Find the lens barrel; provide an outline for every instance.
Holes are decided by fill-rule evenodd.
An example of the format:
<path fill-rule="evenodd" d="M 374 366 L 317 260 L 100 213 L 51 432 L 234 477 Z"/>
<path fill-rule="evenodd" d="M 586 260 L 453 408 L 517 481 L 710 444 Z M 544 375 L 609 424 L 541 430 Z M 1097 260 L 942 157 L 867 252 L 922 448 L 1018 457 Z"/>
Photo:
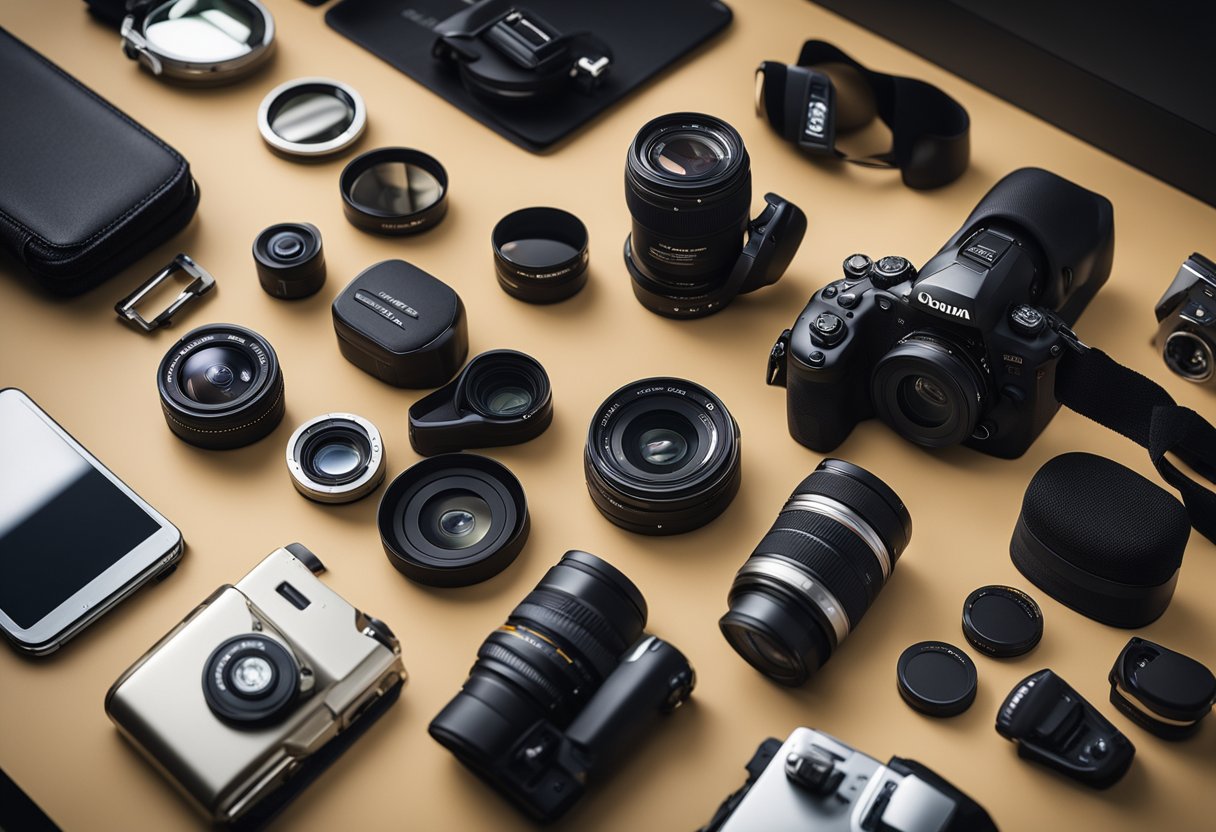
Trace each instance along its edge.
<path fill-rule="evenodd" d="M 724 511 L 736 495 L 742 478 L 739 428 L 721 400 L 702 386 L 679 378 L 661 377 L 639 380 L 617 390 L 600 406 L 590 425 L 584 457 L 585 478 L 591 498 L 604 516 L 622 528 L 642 534 L 663 535 L 685 533 L 708 523 Z"/>
<path fill-rule="evenodd" d="M 871 381 L 872 398 L 878 417 L 907 440 L 926 447 L 937 448 L 961 444 L 979 429 L 987 387 L 983 373 L 965 349 L 935 333 L 914 332 L 899 342 L 877 362 Z"/>
<path fill-rule="evenodd" d="M 884 586 L 912 535 L 911 517 L 901 500 L 885 483 L 864 469 L 839 459 L 826 459 L 798 486 L 773 525 L 736 576 L 728 596 L 729 611 L 718 622 L 727 641 L 748 663 L 775 681 L 793 686 L 802 684 L 827 661 L 838 646 L 857 625 Z"/>

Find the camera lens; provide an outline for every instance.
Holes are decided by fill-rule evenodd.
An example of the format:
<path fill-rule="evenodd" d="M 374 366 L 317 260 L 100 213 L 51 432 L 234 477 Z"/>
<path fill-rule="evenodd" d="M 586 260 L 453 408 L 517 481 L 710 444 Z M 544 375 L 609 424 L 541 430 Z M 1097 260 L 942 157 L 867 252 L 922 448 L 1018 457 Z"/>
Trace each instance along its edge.
<path fill-rule="evenodd" d="M 705 114 L 676 113 L 655 118 L 639 131 L 628 150 L 626 172 L 626 201 L 633 219 L 631 236 L 626 244 L 626 257 L 638 301 L 653 312 L 674 317 L 691 317 L 716 311 L 716 307 L 707 308 L 708 299 L 724 284 L 741 252 L 751 199 L 750 161 L 738 132 L 724 121 Z"/>
<path fill-rule="evenodd" d="M 250 444 L 273 431 L 284 415 L 284 381 L 274 350 L 266 340 L 253 331 L 231 324 L 214 324 L 198 328 L 186 334 L 163 358 L 158 369 L 158 388 L 163 412 L 170 429 L 186 442 L 206 449 L 230 449 Z"/>
<path fill-rule="evenodd" d="M 445 170 L 438 160 L 423 152 L 407 148 L 392 147 L 373 150 L 358 156 L 347 165 L 339 179 L 346 217 L 355 226 L 365 231 L 389 235 L 404 235 L 420 233 L 436 226 L 446 215 L 448 178 Z"/>
<path fill-rule="evenodd" d="M 888 579 L 911 536 L 911 518 L 899 497 L 883 482 L 864 469 L 840 460 L 826 459 L 798 486 L 773 525 L 735 577 L 728 598 L 729 610 L 718 623 L 727 641 L 748 663 L 773 680 L 788 685 L 801 685 L 827 661 L 840 643 L 857 625 Z"/>
<path fill-rule="evenodd" d="M 432 586 L 464 586 L 485 580 L 501 572 L 517 557 L 527 539 L 530 523 L 523 487 L 510 471 L 492 459 L 469 454 L 446 454 L 422 461 L 399 475 L 387 488 L 378 510 L 378 523 L 383 545 L 391 563 L 410 579 Z"/>
<path fill-rule="evenodd" d="M 589 492 L 600 512 L 618 526 L 634 532 L 657 535 L 682 533 L 703 526 L 723 512 L 737 493 L 741 476 L 738 427 L 720 399 L 700 385 L 677 378 L 650 378 L 624 386 L 602 403 L 591 423 L 584 458 L 584 469 Z"/>
<path fill-rule="evenodd" d="M 1178 375 L 1190 381 L 1201 383 L 1212 379 L 1214 374 L 1214 366 L 1212 346 L 1192 332 L 1179 330 L 1171 334 L 1166 340 L 1164 350 L 1164 359 L 1168 367 Z"/>
<path fill-rule="evenodd" d="M 561 729 L 567 725 L 616 667 L 623 653 L 642 635 L 648 611 L 640 591 L 627 577 L 605 561 L 586 552 L 570 551 L 545 575 L 533 591 L 511 613 L 504 624 L 484 641 L 464 687 L 429 725 L 429 734 L 473 769 L 490 775 L 513 745 L 539 720 L 546 719 Z"/>
<path fill-rule="evenodd" d="M 228 639 L 215 649 L 204 666 L 203 679 L 203 695 L 212 712 L 225 721 L 243 727 L 252 728 L 264 726 L 279 721 L 290 712 L 300 692 L 300 667 L 287 649 L 276 641 L 253 632 Z"/>
<path fill-rule="evenodd" d="M 309 296 L 320 290 L 324 284 L 326 273 L 320 233 L 316 227 L 307 223 L 284 223 L 268 227 L 259 234 L 253 245 L 253 254 L 260 284 L 269 295 L 285 299 L 296 299 Z"/>
<path fill-rule="evenodd" d="M 316 417 L 297 428 L 287 443 L 286 463 L 296 489 L 306 497 L 323 503 L 345 503 L 360 499 L 375 490 L 384 479 L 385 465 L 382 440 L 379 432 L 370 421 L 350 413 L 332 413 Z"/>
<path fill-rule="evenodd" d="M 902 340 L 877 362 L 871 382 L 872 396 L 878 416 L 902 436 L 920 445 L 936 448 L 959 444 L 975 434 L 983 408 L 986 385 L 983 373 L 965 349 L 939 336 L 926 333 L 913 333 Z"/>

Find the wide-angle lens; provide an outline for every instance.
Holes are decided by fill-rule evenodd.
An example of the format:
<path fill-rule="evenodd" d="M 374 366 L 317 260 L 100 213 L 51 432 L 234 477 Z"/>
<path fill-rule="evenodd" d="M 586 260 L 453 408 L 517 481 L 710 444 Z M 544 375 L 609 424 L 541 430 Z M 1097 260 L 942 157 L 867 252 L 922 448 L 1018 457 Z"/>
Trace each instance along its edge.
<path fill-rule="evenodd" d="M 849 633 L 855 629 L 891 574 L 912 533 L 911 517 L 899 497 L 882 481 L 864 469 L 840 460 L 827 458 L 797 487 L 772 527 L 737 574 L 728 596 L 729 610 L 718 623 L 728 642 L 747 662 L 774 681 L 799 686 L 824 664 Z"/>
<path fill-rule="evenodd" d="M 934 448 L 960 444 L 978 431 L 985 402 L 987 385 L 982 368 L 962 346 L 935 334 L 916 332 L 900 341 L 877 362 L 871 381 L 871 393 L 878 416 L 902 436 L 917 444 Z"/>
<path fill-rule="evenodd" d="M 296 429 L 287 444 L 286 461 L 296 489 L 304 496 L 324 503 L 344 503 L 358 500 L 374 491 L 384 479 L 385 471 L 384 449 L 380 433 L 370 421 L 350 413 L 330 413 L 313 418 Z"/>
<path fill-rule="evenodd" d="M 1216 370 L 1214 363 L 1212 346 L 1197 335 L 1187 331 L 1179 330 L 1171 334 L 1166 340 L 1164 350 L 1164 361 L 1173 372 L 1188 380 L 1201 383 L 1212 379 Z"/>
<path fill-rule="evenodd" d="M 741 476 L 738 427 L 720 399 L 700 385 L 678 378 L 654 378 L 637 381 L 618 390 L 601 405 L 591 423 L 584 455 L 584 469 L 588 490 L 598 509 L 612 522 L 630 531 L 659 535 L 686 532 L 708 523 L 725 510 L 737 492 Z"/>

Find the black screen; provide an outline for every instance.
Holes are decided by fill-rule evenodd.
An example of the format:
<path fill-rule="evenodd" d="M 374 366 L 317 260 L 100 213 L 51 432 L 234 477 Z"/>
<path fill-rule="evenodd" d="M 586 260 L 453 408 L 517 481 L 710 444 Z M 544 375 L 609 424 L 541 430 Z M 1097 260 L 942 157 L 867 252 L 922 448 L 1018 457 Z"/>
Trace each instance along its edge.
<path fill-rule="evenodd" d="M 86 460 L 18 396 L 0 395 L 0 608 L 22 628 L 30 627 L 161 528 L 160 524 Z"/>

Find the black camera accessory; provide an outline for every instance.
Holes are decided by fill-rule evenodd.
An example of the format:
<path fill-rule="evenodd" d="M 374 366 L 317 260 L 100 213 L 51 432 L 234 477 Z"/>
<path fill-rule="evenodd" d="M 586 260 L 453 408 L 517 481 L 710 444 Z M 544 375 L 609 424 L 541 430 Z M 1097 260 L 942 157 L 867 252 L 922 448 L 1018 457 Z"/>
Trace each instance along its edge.
<path fill-rule="evenodd" d="M 897 662 L 897 682 L 900 695 L 911 708 L 931 716 L 948 717 L 960 714 L 967 710 L 974 701 L 977 689 L 977 670 L 969 656 L 959 648 L 941 641 L 926 641 L 912 645 L 903 651 Z"/>
<path fill-rule="evenodd" d="M 278 86 L 269 92 L 262 101 L 257 114 L 258 129 L 267 145 L 279 155 L 292 160 L 319 160 L 342 153 L 358 141 L 366 128 L 367 114 L 364 100 L 355 89 L 339 81 L 318 77 L 307 77 L 292 80 Z"/>
<path fill-rule="evenodd" d="M 283 223 L 266 227 L 256 238 L 253 245 L 253 254 L 259 281 L 264 291 L 274 297 L 286 299 L 300 299 L 314 294 L 324 286 L 326 275 L 325 263 L 320 232 L 314 225 L 307 223 Z"/>
<path fill-rule="evenodd" d="M 421 151 L 399 147 L 374 149 L 362 154 L 346 165 L 340 177 L 340 189 L 344 204 L 344 213 L 349 222 L 363 231 L 392 236 L 401 236 L 422 233 L 438 225 L 446 215 L 448 180 L 446 171 L 437 159 Z"/>
<path fill-rule="evenodd" d="M 599 87 L 613 64 L 612 50 L 605 43 L 588 32 L 564 33 L 525 7 L 514 4 L 513 0 L 483 0 L 434 25 L 438 37 L 432 48 L 433 57 L 455 68 L 467 91 L 487 103 L 512 106 L 555 97 L 572 87 L 588 93 Z"/>
<path fill-rule="evenodd" d="M 115 305 L 115 310 L 120 319 L 147 334 L 172 323 L 173 316 L 187 304 L 211 291 L 216 285 L 214 278 L 185 253 L 178 253 L 173 260 Z M 167 279 L 179 273 L 188 277 L 190 281 L 169 304 L 149 322 L 136 308 L 145 297 Z"/>
<path fill-rule="evenodd" d="M 748 222 L 751 199 L 750 159 L 739 133 L 723 120 L 705 114 L 682 112 L 657 117 L 640 128 L 627 152 L 625 199 L 633 220 L 631 234 L 625 241 L 624 255 L 636 298 L 651 312 L 673 318 L 703 317 L 721 310 L 737 296 L 776 283 L 788 267 L 806 232 L 806 216 L 797 206 L 770 192 L 765 196 L 766 206 L 759 216 Z"/>
<path fill-rule="evenodd" d="M 0 111 L 4 126 L 0 137 L 0 244 L 45 290 L 58 295 L 74 295 L 100 284 L 169 239 L 192 218 L 199 200 L 188 162 L 173 148 L 5 30 L 0 30 Z"/>
<path fill-rule="evenodd" d="M 378 510 L 378 523 L 381 539 L 390 562 L 409 579 L 429 586 L 446 587 L 466 586 L 492 578 L 511 564 L 521 552 L 531 528 L 525 493 L 518 479 L 504 466 L 490 458 L 469 454 L 444 454 L 419 462 L 395 478 L 382 497 Z"/>
<path fill-rule="evenodd" d="M 379 432 L 370 421 L 351 413 L 328 413 L 309 420 L 296 429 L 287 443 L 286 463 L 296 489 L 304 496 L 322 503 L 345 503 L 359 500 L 374 491 L 385 478 L 385 463 L 383 443 Z"/>
<path fill-rule="evenodd" d="M 1175 373 L 1185 379 L 1197 383 L 1212 383 L 1216 375 L 1216 264 L 1199 253 L 1193 253 L 1180 268 L 1171 284 L 1156 305 L 1155 314 L 1160 324 L 1155 342 L 1167 366 Z"/>
<path fill-rule="evenodd" d="M 137 61 L 156 76 L 193 85 L 220 85 L 243 78 L 265 64 L 273 53 L 275 25 L 269 10 L 258 0 L 86 0 L 92 15 L 121 30 L 123 52 L 129 58 Z"/>
<path fill-rule="evenodd" d="M 796 66 L 766 60 L 757 68 L 756 110 L 782 137 L 810 155 L 842 159 L 862 166 L 899 169 L 905 186 L 920 189 L 938 188 L 955 180 L 966 170 L 970 153 L 968 112 L 957 101 L 937 87 L 920 80 L 871 71 L 830 43 L 814 40 L 804 43 Z M 876 115 L 891 129 L 893 145 L 889 151 L 864 157 L 851 157 L 836 147 L 836 136 L 867 125 Z M 853 83 L 838 87 L 828 72 L 848 72 Z M 840 101 L 841 92 L 862 99 Z"/>
<path fill-rule="evenodd" d="M 369 267 L 355 277 L 333 302 L 332 315 L 340 349 L 345 358 L 359 368 L 393 386 L 409 388 L 431 388 L 447 383 L 464 361 L 468 352 L 468 329 L 464 306 L 456 292 L 445 283 L 407 262 L 400 260 L 387 260 Z"/>
<path fill-rule="evenodd" d="M 1190 531 L 1185 508 L 1164 489 L 1116 462 L 1092 454 L 1077 452 L 1056 456 L 1041 467 L 1029 483 L 1010 545 L 1011 559 L 1020 572 L 1055 599 L 1090 618 L 1112 626 L 1131 628 L 1146 626 L 1164 612 L 1172 597 Z"/>
<path fill-rule="evenodd" d="M 595 505 L 608 520 L 631 532 L 654 535 L 680 534 L 701 527 L 720 515 L 735 497 L 741 481 L 740 430 L 721 400 L 705 388 L 684 379 L 660 377 L 638 380 L 617 390 L 602 403 L 591 420 L 584 455 L 584 472 L 588 490 Z"/>
<path fill-rule="evenodd" d="M 1000 735 L 1016 743 L 1020 757 L 1044 764 L 1090 787 L 1104 789 L 1116 783 L 1130 767 L 1135 753 L 1134 745 L 1089 703 L 1050 669 L 1044 669 L 1025 678 L 1014 687 L 999 709 L 995 728 Z"/>
<path fill-rule="evenodd" d="M 829 658 L 860 621 L 889 578 L 912 535 L 912 520 L 902 501 L 888 485 L 864 469 L 839 459 L 825 459 L 794 491 L 771 528 L 736 575 L 728 595 L 729 610 L 718 622 L 724 637 L 747 662 L 774 681 L 791 686 L 804 684 Z"/>
<path fill-rule="evenodd" d="M 977 588 L 965 599 L 962 616 L 962 628 L 968 642 L 989 656 L 1000 658 L 1009 658 L 1023 655 L 1033 649 L 1041 639 L 1044 627 L 1043 616 L 1038 604 L 1026 593 L 1009 586 L 991 585 Z"/>
<path fill-rule="evenodd" d="M 414 450 L 425 456 L 475 448 L 520 444 L 537 437 L 547 429 L 553 418 L 552 392 L 548 376 L 541 364 L 529 355 L 511 350 L 495 350 L 476 355 L 453 381 L 414 403 L 409 409 L 409 438 Z"/>
<path fill-rule="evenodd" d="M 531 303 L 551 303 L 563 300 L 579 292 L 587 282 L 588 248 L 588 231 L 580 219 L 569 212 L 549 207 L 534 207 L 519 210 L 505 216 L 493 229 L 491 238 L 498 281 L 502 289 L 514 298 Z"/>
<path fill-rule="evenodd" d="M 271 344 L 257 333 L 238 325 L 217 323 L 196 328 L 184 335 L 165 355 L 158 368 L 157 382 L 162 410 L 170 429 L 182 440 L 204 449 L 233 449 L 253 443 L 272 432 L 282 419 L 285 412 L 283 373 Z"/>
<path fill-rule="evenodd" d="M 242 727 L 253 728 L 273 724 L 292 711 L 297 697 L 307 692 L 313 678 L 311 673 L 304 674 L 292 654 L 277 641 L 269 637 L 255 634 L 243 634 L 226 640 L 215 649 L 205 665 L 202 681 L 204 697 L 211 711 L 219 718 Z"/>
<path fill-rule="evenodd" d="M 1139 726 L 1164 739 L 1179 740 L 1193 735 L 1216 701 L 1216 676 L 1206 667 L 1196 660 L 1144 639 L 1132 637 L 1120 653 L 1109 674 L 1110 700 L 1115 707 Z"/>

